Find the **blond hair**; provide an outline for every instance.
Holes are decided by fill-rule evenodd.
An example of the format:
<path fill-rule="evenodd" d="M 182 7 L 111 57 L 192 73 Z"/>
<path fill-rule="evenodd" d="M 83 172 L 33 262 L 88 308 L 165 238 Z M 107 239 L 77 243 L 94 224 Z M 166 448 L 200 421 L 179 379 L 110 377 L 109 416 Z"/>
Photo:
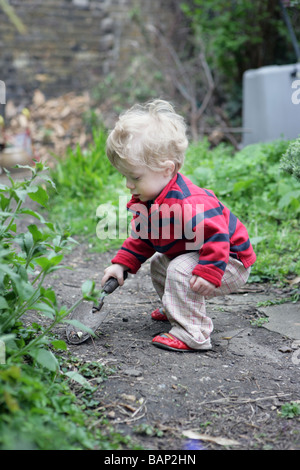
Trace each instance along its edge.
<path fill-rule="evenodd" d="M 109 134 L 106 146 L 106 152 L 111 164 L 118 169 L 118 166 L 123 164 L 136 165 L 144 165 L 154 171 L 159 171 L 165 168 L 164 164 L 168 159 L 174 162 L 176 171 L 178 171 L 183 164 L 188 143 L 186 135 L 186 126 L 183 118 L 175 112 L 174 108 L 169 102 L 161 100 L 155 100 L 143 105 L 135 105 L 127 111 L 121 114 L 114 128 Z"/>

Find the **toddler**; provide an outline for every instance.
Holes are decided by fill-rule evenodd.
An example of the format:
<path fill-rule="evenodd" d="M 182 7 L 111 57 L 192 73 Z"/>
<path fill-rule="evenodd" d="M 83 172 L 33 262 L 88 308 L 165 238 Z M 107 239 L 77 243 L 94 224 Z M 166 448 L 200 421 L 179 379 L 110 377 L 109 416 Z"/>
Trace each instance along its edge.
<path fill-rule="evenodd" d="M 117 278 L 121 286 L 125 269 L 135 275 L 142 263 L 151 257 L 151 276 L 154 287 L 162 302 L 162 306 L 151 313 L 153 320 L 170 322 L 170 332 L 156 336 L 152 341 L 155 346 L 173 351 L 192 352 L 211 349 L 212 320 L 206 315 L 205 297 L 227 294 L 236 291 L 247 282 L 251 267 L 256 259 L 246 228 L 229 209 L 220 202 L 212 191 L 198 187 L 180 172 L 188 144 L 184 119 L 174 111 L 172 104 L 162 100 L 155 100 L 143 106 L 137 105 L 122 114 L 107 139 L 107 155 L 110 161 L 126 179 L 126 185 L 132 196 L 126 208 L 133 213 L 131 233 L 112 260 L 112 264 L 105 269 L 102 284 L 111 276 Z"/>

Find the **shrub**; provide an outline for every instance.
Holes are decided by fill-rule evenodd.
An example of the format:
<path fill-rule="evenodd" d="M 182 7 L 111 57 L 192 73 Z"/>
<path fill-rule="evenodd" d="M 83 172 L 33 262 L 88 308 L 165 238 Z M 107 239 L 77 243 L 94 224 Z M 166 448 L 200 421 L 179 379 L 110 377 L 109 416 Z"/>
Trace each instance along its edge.
<path fill-rule="evenodd" d="M 43 183 L 54 184 L 46 172 L 47 168 L 42 163 L 36 163 L 34 167 L 22 167 L 31 171 L 31 177 L 27 180 L 16 182 L 8 175 L 11 186 L 0 184 L 0 357 L 0 449 L 36 449 L 93 448 L 101 445 L 101 434 L 96 441 L 92 434 L 84 428 L 86 417 L 68 385 L 68 378 L 78 381 L 81 385 L 91 387 L 82 375 L 69 369 L 63 370 L 60 365 L 61 359 L 56 350 L 63 351 L 67 349 L 65 342 L 56 338 L 52 332 L 55 325 L 60 322 L 69 322 L 67 318 L 75 306 L 84 299 L 93 299 L 96 294 L 93 283 L 88 281 L 82 285 L 82 297 L 70 308 L 58 305 L 55 290 L 51 287 L 45 287 L 46 278 L 56 270 L 66 267 L 61 264 L 66 249 L 70 249 L 74 242 L 68 232 L 61 232 L 40 213 L 31 208 L 31 204 L 27 204 L 27 198 L 44 207 L 49 197 Z M 47 317 L 49 325 L 45 327 L 39 324 L 40 316 Z M 36 224 L 26 224 L 28 216 L 37 220 Z M 33 322 L 27 318 L 29 313 L 36 318 Z M 27 325 L 22 323 L 25 317 Z M 109 439 L 103 445 L 109 445 Z"/>
<path fill-rule="evenodd" d="M 281 168 L 285 171 L 286 171 L 300 181 L 300 138 L 298 138 L 298 139 L 290 143 L 290 144 L 286 151 L 281 160 Z"/>
<path fill-rule="evenodd" d="M 55 271 L 66 267 L 61 264 L 64 256 L 64 250 L 69 249 L 74 242 L 69 233 L 59 231 L 52 222 L 47 222 L 41 214 L 29 207 L 24 206 L 27 197 L 45 207 L 48 200 L 48 194 L 42 184 L 36 184 L 37 180 L 55 185 L 45 172 L 47 168 L 41 163 L 36 163 L 34 167 L 24 166 L 33 173 L 30 179 L 16 182 L 9 176 L 11 186 L 0 185 L 0 259 L 1 263 L 0 274 L 0 335 L 0 339 L 7 341 L 7 347 L 10 354 L 14 359 L 28 354 L 36 361 L 53 371 L 57 370 L 58 365 L 56 359 L 49 349 L 45 348 L 48 342 L 47 333 L 60 322 L 68 322 L 67 318 L 76 305 L 93 294 L 94 284 L 90 281 L 86 281 L 82 287 L 82 297 L 70 308 L 58 305 L 55 290 L 50 287 L 45 287 L 46 277 Z M 23 315 L 29 311 L 44 315 L 50 320 L 50 326 L 26 344 L 20 338 L 16 341 L 12 332 Z M 23 225 L 23 231 L 18 231 L 18 224 L 28 215 L 37 219 L 37 224 Z M 52 341 L 52 346 L 64 347 L 62 343 L 56 343 Z"/>

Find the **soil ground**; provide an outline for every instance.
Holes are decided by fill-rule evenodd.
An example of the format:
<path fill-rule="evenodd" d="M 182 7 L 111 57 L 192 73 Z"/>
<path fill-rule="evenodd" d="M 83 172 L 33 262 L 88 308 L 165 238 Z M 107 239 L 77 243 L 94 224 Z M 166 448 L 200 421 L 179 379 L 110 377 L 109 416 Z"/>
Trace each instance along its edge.
<path fill-rule="evenodd" d="M 258 307 L 259 302 L 287 298 L 291 289 L 265 284 L 249 284 L 239 293 L 211 299 L 207 302 L 207 313 L 214 321 L 214 330 L 212 337 L 213 349 L 207 352 L 188 353 L 172 352 L 156 348 L 151 342 L 153 336 L 170 329 L 169 323 L 152 321 L 150 314 L 160 303 L 151 282 L 148 261 L 135 276 L 129 276 L 124 285 L 106 298 L 103 309 L 108 310 L 108 316 L 97 332 L 97 337 L 79 345 L 68 345 L 69 351 L 81 361 L 96 361 L 114 368 L 115 372 L 99 385 L 96 395 L 114 430 L 130 437 L 134 445 L 153 450 L 181 450 L 190 444 L 189 437 L 199 437 L 192 444 L 207 449 L 259 450 L 300 449 L 300 417 L 283 418 L 280 414 L 282 404 L 300 401 L 300 303 L 284 303 L 279 306 L 283 332 L 270 329 L 270 322 L 258 326 L 261 318 L 272 317 L 272 307 Z M 91 254 L 83 244 L 65 258 L 65 262 L 75 270 L 56 271 L 54 285 L 60 301 L 70 307 L 80 295 L 82 283 L 87 279 L 94 279 L 98 288 L 105 268 L 115 253 Z M 61 338 L 66 339 L 64 326 L 60 325 L 57 332 Z M 286 331 L 283 325 L 288 324 L 289 312 L 293 314 L 291 327 Z"/>

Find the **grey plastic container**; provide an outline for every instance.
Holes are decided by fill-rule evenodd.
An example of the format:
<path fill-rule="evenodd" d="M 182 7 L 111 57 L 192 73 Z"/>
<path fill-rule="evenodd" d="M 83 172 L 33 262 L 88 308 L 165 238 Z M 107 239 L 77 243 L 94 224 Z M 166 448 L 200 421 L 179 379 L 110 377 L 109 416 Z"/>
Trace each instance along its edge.
<path fill-rule="evenodd" d="M 300 63 L 287 65 L 277 66 L 268 66 L 253 70 L 249 70 L 244 73 L 243 80 L 243 130 L 244 128 L 242 143 L 243 146 L 259 142 L 269 142 L 280 138 L 289 140 L 299 137 L 300 133 Z"/>

